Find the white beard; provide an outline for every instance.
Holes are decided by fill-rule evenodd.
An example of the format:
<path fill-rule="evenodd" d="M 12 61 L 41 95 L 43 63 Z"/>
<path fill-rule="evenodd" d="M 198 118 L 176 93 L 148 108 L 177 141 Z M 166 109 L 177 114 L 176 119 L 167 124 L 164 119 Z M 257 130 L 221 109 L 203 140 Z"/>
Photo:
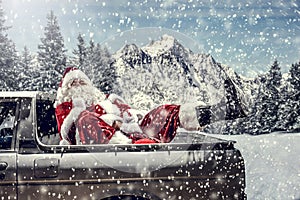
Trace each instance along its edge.
<path fill-rule="evenodd" d="M 81 86 L 72 87 L 68 89 L 62 89 L 62 95 L 63 97 L 62 102 L 70 101 L 74 99 L 75 98 L 81 98 L 84 100 L 87 107 L 93 105 L 91 104 L 96 104 L 104 100 L 106 95 L 95 87 L 91 85 L 79 85 Z"/>

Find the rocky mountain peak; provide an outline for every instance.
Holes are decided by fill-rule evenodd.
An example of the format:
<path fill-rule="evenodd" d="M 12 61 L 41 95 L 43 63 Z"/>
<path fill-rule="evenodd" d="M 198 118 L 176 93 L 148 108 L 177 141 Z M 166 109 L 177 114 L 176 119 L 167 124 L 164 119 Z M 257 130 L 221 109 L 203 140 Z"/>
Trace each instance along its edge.
<path fill-rule="evenodd" d="M 159 40 L 153 41 L 146 46 L 140 47 L 134 44 L 126 45 L 114 55 L 116 72 L 119 78 L 120 91 L 126 91 L 123 95 L 133 106 L 142 108 L 151 107 L 164 103 L 182 103 L 190 101 L 203 101 L 209 103 L 219 103 L 224 97 L 226 90 L 224 83 L 229 80 L 234 85 L 230 88 L 239 87 L 243 88 L 235 73 L 230 72 L 227 68 L 216 62 L 212 55 L 208 54 L 201 54 L 194 53 L 182 45 L 173 37 L 169 35 L 163 35 Z M 137 101 L 142 95 L 143 100 Z M 238 88 L 234 91 L 240 91 Z M 240 94 L 234 94 L 236 97 Z"/>
<path fill-rule="evenodd" d="M 170 52 L 170 51 L 175 54 L 182 54 L 186 55 L 189 51 L 189 50 L 183 47 L 182 44 L 179 43 L 177 39 L 176 39 L 172 36 L 165 34 L 159 39 L 160 40 L 150 42 L 147 46 L 143 47 L 142 46 L 142 50 L 153 57 L 161 54 Z"/>
<path fill-rule="evenodd" d="M 117 52 L 120 54 L 129 54 L 137 52 L 140 52 L 140 48 L 135 44 L 127 44 L 122 47 L 124 48 L 122 48 Z"/>

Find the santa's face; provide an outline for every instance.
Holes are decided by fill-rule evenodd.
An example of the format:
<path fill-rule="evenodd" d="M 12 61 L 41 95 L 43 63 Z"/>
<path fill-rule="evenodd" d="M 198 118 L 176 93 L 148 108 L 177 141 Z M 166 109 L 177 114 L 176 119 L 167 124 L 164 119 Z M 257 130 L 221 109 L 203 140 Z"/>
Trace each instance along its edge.
<path fill-rule="evenodd" d="M 84 85 L 88 85 L 87 84 L 84 80 L 80 79 L 74 79 L 73 81 L 68 84 L 68 88 L 76 87 Z"/>
<path fill-rule="evenodd" d="M 89 106 L 95 103 L 104 99 L 105 95 L 92 85 L 89 84 L 83 80 L 79 79 L 74 79 L 67 84 L 67 89 L 66 87 L 63 91 L 62 89 L 62 94 L 64 97 L 64 101 L 70 101 L 75 98 L 81 98 L 85 100 L 87 106 Z"/>

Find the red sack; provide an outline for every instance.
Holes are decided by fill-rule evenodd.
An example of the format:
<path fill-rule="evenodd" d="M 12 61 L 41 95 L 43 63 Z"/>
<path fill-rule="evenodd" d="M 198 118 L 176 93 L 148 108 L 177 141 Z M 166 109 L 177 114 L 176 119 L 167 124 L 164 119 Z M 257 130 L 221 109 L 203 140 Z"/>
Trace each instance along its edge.
<path fill-rule="evenodd" d="M 162 143 L 167 143 L 171 141 L 175 137 L 177 129 L 179 125 L 179 112 L 180 106 L 178 105 L 162 105 L 150 111 L 143 119 L 141 123 L 141 128 L 144 134 L 145 133 L 150 138 L 152 138 L 161 142 Z"/>

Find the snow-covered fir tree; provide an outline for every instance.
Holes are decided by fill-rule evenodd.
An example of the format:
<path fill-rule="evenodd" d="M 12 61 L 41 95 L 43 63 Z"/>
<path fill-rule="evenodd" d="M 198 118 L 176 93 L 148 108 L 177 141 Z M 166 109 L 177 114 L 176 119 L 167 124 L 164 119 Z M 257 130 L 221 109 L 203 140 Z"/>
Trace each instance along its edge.
<path fill-rule="evenodd" d="M 93 82 L 94 80 L 95 75 L 94 71 L 96 67 L 96 65 L 95 61 L 100 58 L 96 56 L 98 49 L 97 51 L 97 47 L 94 41 L 91 39 L 88 44 L 88 46 L 84 47 L 84 43 L 81 42 L 83 41 L 79 41 L 78 49 L 78 53 L 77 57 L 78 59 L 78 63 L 80 63 L 79 59 L 83 59 L 80 61 L 82 62 L 80 66 L 78 66 Z M 82 49 L 86 49 L 83 51 L 79 50 L 79 48 Z M 82 38 L 77 38 L 80 39 L 84 39 Z"/>
<path fill-rule="evenodd" d="M 83 34 L 79 34 L 77 38 L 78 42 L 77 44 L 77 48 L 72 51 L 72 52 L 74 56 L 72 65 L 75 67 L 79 67 L 79 68 L 85 64 L 87 57 L 88 52 L 87 51 L 87 47 L 84 39 L 82 35 Z"/>
<path fill-rule="evenodd" d="M 255 81 L 259 87 L 257 91 L 250 92 L 253 94 L 253 101 L 248 109 L 248 113 L 246 117 L 231 121 L 227 121 L 224 126 L 222 130 L 224 134 L 248 134 L 255 135 L 265 133 L 269 133 L 276 130 L 286 130 L 282 126 L 278 126 L 280 123 L 280 115 L 279 108 L 282 107 L 282 103 L 285 95 L 281 92 L 285 90 L 282 85 L 282 76 L 279 65 L 277 61 L 275 61 L 267 73 L 263 75 L 258 76 Z M 285 109 L 289 110 L 291 107 L 286 107 Z M 289 102 L 289 99 L 284 100 Z"/>
<path fill-rule="evenodd" d="M 20 63 L 18 80 L 19 84 L 19 90 L 34 90 L 34 86 L 32 83 L 36 74 L 38 77 L 38 75 L 33 67 L 33 56 L 27 47 L 28 46 L 24 46 L 24 48 L 20 58 Z"/>
<path fill-rule="evenodd" d="M 1 6 L 2 2 L 1 0 L 0 1 L 0 78 L 1 76 L 0 85 L 0 90 L 2 91 L 15 90 L 18 88 L 17 82 L 15 78 L 17 76 L 18 72 L 19 57 L 18 57 L 15 45 L 12 40 L 8 38 L 7 30 L 11 27 L 5 26 L 5 19 L 4 12 Z"/>
<path fill-rule="evenodd" d="M 295 113 L 295 118 L 293 118 L 293 125 L 292 127 L 293 131 L 299 131 L 300 129 L 300 89 L 300 62 L 299 62 L 295 64 L 292 64 L 292 66 L 290 70 L 291 77 L 289 80 L 291 84 L 293 87 L 293 91 L 291 94 L 291 98 L 295 106 L 293 108 L 292 113 Z"/>
<path fill-rule="evenodd" d="M 277 61 L 275 61 L 271 67 L 268 73 L 266 74 L 265 79 L 261 84 L 259 88 L 258 94 L 255 100 L 254 107 L 253 107 L 249 123 L 250 123 L 251 127 L 249 127 L 248 132 L 251 134 L 269 133 L 276 130 L 276 125 L 278 118 L 278 111 L 281 101 L 282 103 L 281 96 L 281 89 L 280 91 L 281 81 L 282 77 L 281 70 Z"/>
<path fill-rule="evenodd" d="M 96 75 L 97 75 L 94 80 L 95 85 L 102 91 L 105 93 L 117 93 L 121 92 L 117 89 L 119 88 L 116 81 L 116 76 L 115 67 L 111 64 L 113 63 L 113 59 L 110 53 L 106 47 L 102 47 L 98 44 L 99 55 L 99 59 L 97 63 L 97 71 Z"/>
<path fill-rule="evenodd" d="M 289 77 L 282 91 L 283 99 L 286 101 L 283 101 L 279 108 L 279 113 L 277 127 L 278 127 L 284 130 L 291 131 L 299 131 L 300 129 L 300 103 L 299 105 L 300 99 L 300 61 L 299 63 L 293 64 L 292 65 L 289 71 Z"/>
<path fill-rule="evenodd" d="M 73 53 L 76 59 L 75 66 L 77 62 L 77 67 L 84 71 L 91 79 L 96 87 L 105 93 L 113 93 L 111 92 L 119 93 L 117 88 L 115 78 L 116 80 L 115 70 L 113 64 L 112 66 L 113 61 L 112 57 L 107 48 L 102 48 L 100 44 L 96 43 L 92 40 L 89 41 L 89 46 L 87 46 L 83 37 L 80 34 L 77 39 L 78 39 L 77 49 L 74 49 Z"/>
<path fill-rule="evenodd" d="M 44 30 L 44 36 L 41 40 L 41 44 L 38 45 L 38 60 L 40 67 L 40 74 L 41 78 L 36 81 L 40 82 L 34 84 L 39 85 L 39 90 L 44 91 L 54 91 L 58 88 L 58 84 L 61 79 L 62 74 L 64 70 L 66 63 L 67 56 L 66 55 L 66 50 L 64 46 L 64 40 L 61 33 L 57 18 L 52 11 L 47 15 L 47 24 Z"/>

